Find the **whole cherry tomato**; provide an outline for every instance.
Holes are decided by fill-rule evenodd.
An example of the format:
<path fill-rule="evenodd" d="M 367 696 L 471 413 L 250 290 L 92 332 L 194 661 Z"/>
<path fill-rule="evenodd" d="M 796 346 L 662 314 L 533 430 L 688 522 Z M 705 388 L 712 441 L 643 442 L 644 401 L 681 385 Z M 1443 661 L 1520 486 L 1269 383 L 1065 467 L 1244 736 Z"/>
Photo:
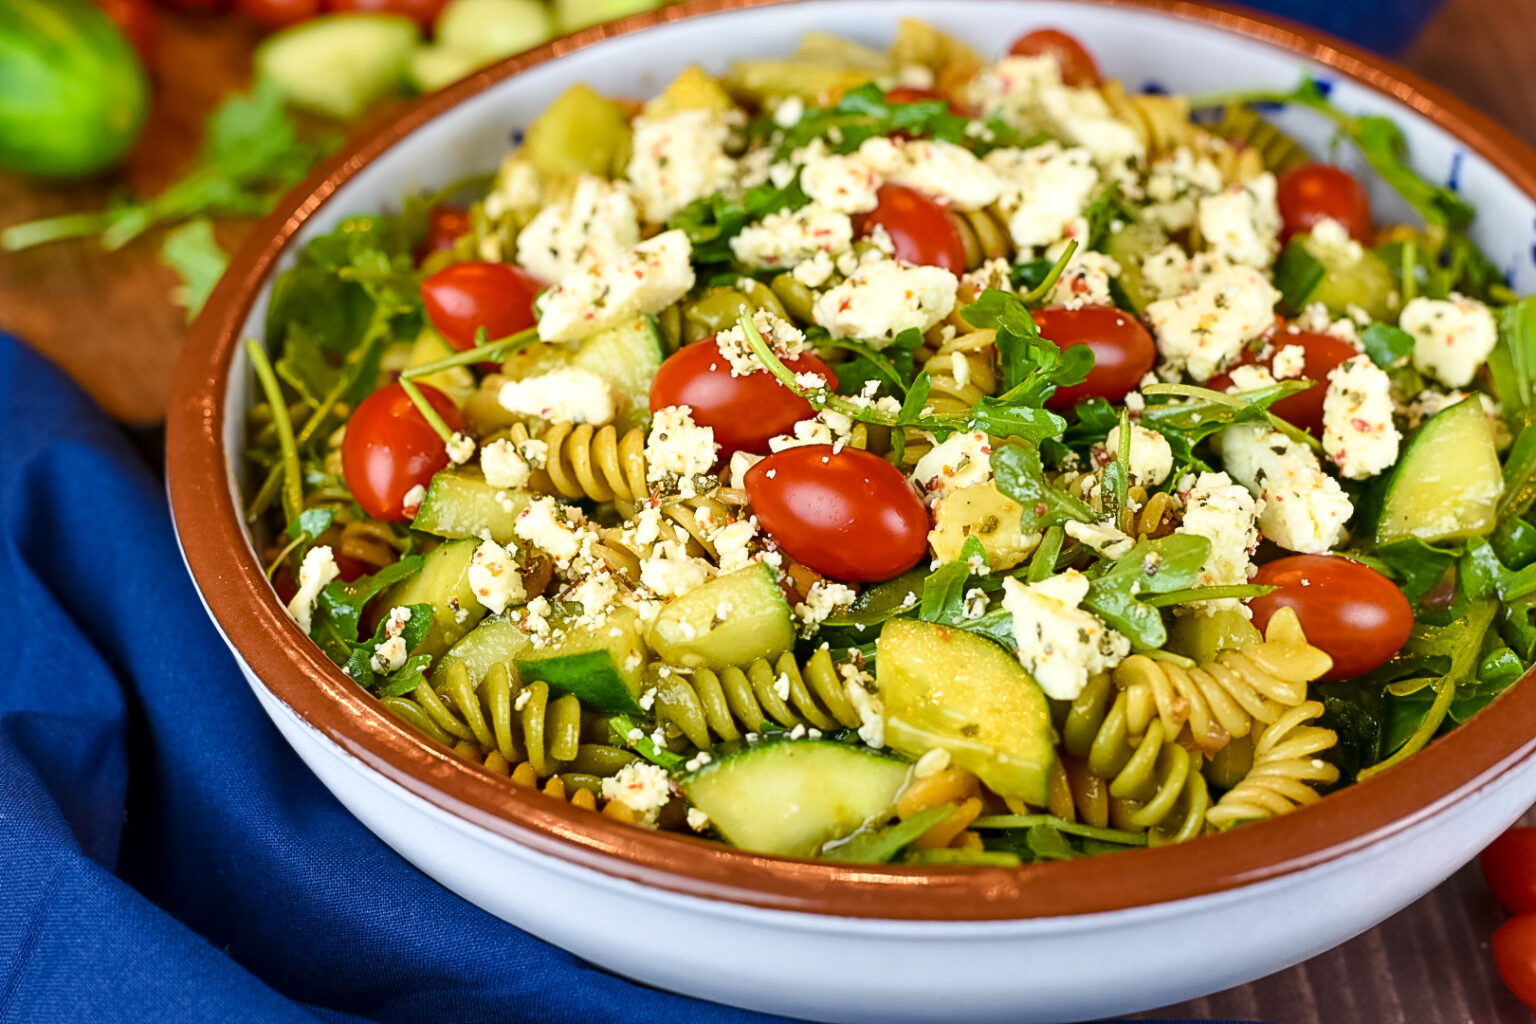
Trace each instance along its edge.
<path fill-rule="evenodd" d="M 1536 913 L 1536 827 L 1515 827 L 1506 831 L 1484 850 L 1480 857 L 1480 866 L 1490 889 L 1509 913 L 1518 915 Z"/>
<path fill-rule="evenodd" d="M 1283 173 L 1278 180 L 1277 199 L 1283 223 L 1283 237 L 1288 238 L 1295 234 L 1308 231 L 1321 219 L 1331 218 L 1343 224 L 1353 238 L 1362 242 L 1369 241 L 1372 229 L 1372 218 L 1369 198 L 1363 186 L 1350 174 L 1335 166 L 1324 164 L 1307 164 Z"/>
<path fill-rule="evenodd" d="M 427 315 L 433 326 L 459 351 L 474 347 L 477 328 L 484 327 L 491 342 L 533 327 L 537 323 L 532 303 L 544 285 L 521 268 L 485 261 L 469 261 L 450 265 L 425 280 L 422 285 L 422 295 Z"/>
<path fill-rule="evenodd" d="M 415 486 L 427 486 L 435 473 L 447 466 L 450 460 L 443 442 L 398 382 L 380 389 L 361 402 L 348 421 L 341 449 L 344 478 L 354 498 L 370 516 L 381 520 L 401 522 L 408 519 L 404 498 Z M 423 383 L 418 389 L 451 429 L 459 431 L 464 429 L 463 416 L 450 398 L 439 390 Z"/>
<path fill-rule="evenodd" d="M 379 13 L 396 14 L 411 18 L 424 28 L 430 28 L 440 12 L 446 4 L 448 0 L 329 0 L 329 10 L 341 12 Z"/>
<path fill-rule="evenodd" d="M 876 226 L 883 227 L 891 238 L 896 259 L 911 263 L 940 267 L 962 275 L 966 268 L 965 252 L 959 229 L 942 206 L 922 193 L 902 185 L 884 184 L 877 191 L 878 206 L 872 211 L 854 217 L 855 232 L 860 237 L 868 237 Z"/>
<path fill-rule="evenodd" d="M 938 90 L 933 88 L 906 86 L 891 88 L 886 94 L 886 98 L 889 103 L 904 104 L 935 100 L 941 100 L 945 102 L 951 113 L 961 117 L 969 116 L 969 112 L 954 100 Z"/>
<path fill-rule="evenodd" d="M 321 0 L 237 0 L 237 9 L 243 14 L 264 25 L 275 28 L 286 27 L 314 17 L 322 12 L 324 5 Z"/>
<path fill-rule="evenodd" d="M 1492 944 L 1495 965 L 1508 988 L 1527 1006 L 1536 1011 L 1536 914 L 1522 914 L 1507 921 L 1494 933 Z"/>
<path fill-rule="evenodd" d="M 1276 611 L 1283 607 L 1293 608 L 1310 644 L 1326 652 L 1335 662 L 1325 680 L 1349 679 L 1375 669 L 1397 654 L 1408 639 L 1414 624 L 1413 610 L 1401 590 L 1386 577 L 1367 566 L 1344 557 L 1331 555 L 1292 555 L 1261 565 L 1251 583 L 1279 588 L 1248 603 L 1253 613 L 1253 624 L 1263 631 Z"/>
<path fill-rule="evenodd" d="M 1228 371 L 1211 378 L 1206 386 L 1221 392 L 1232 384 L 1230 370 L 1239 365 L 1256 364 L 1272 370 L 1275 359 L 1287 346 L 1300 346 L 1303 350 L 1304 365 L 1302 376 L 1315 382 L 1312 387 L 1275 402 L 1270 408 L 1275 415 L 1320 438 L 1323 431 L 1323 407 L 1327 389 L 1328 374 L 1342 362 L 1359 354 L 1355 348 L 1344 340 L 1316 332 L 1296 332 L 1280 331 L 1273 335 L 1267 357 L 1261 360 L 1246 350 Z"/>
<path fill-rule="evenodd" d="M 653 412 L 669 406 L 682 405 L 690 406 L 695 423 L 713 428 L 723 461 L 736 451 L 766 454 L 770 437 L 790 433 L 795 422 L 809 418 L 815 413 L 810 404 L 786 387 L 766 369 L 733 377 L 731 364 L 722 354 L 713 337 L 683 347 L 663 363 L 653 380 L 649 401 Z M 833 370 L 813 354 L 804 353 L 783 362 L 794 373 L 815 373 L 827 379 L 829 388 L 835 388 L 838 380 Z"/>
<path fill-rule="evenodd" d="M 812 445 L 784 449 L 763 459 L 746 473 L 744 485 L 760 524 L 787 554 L 824 576 L 843 581 L 874 582 L 896 577 L 926 558 L 929 517 L 921 500 L 904 475 L 887 461 L 860 449 Z"/>
<path fill-rule="evenodd" d="M 145 65 L 149 66 L 153 64 L 154 47 L 158 32 L 157 15 L 147 0 L 95 0 L 96 6 L 102 10 L 126 36 Z"/>
<path fill-rule="evenodd" d="M 458 239 L 468 233 L 471 227 L 468 211 L 464 207 L 444 204 L 436 207 L 431 211 L 426 235 L 416 254 L 418 263 L 430 254 L 452 250 Z"/>
<path fill-rule="evenodd" d="M 1056 58 L 1064 84 L 1078 87 L 1097 86 L 1101 79 L 1095 60 L 1075 37 L 1059 30 L 1047 28 L 1033 31 L 1021 37 L 1011 47 L 1009 53 L 1014 56 L 1037 56 L 1048 55 Z"/>
<path fill-rule="evenodd" d="M 1034 311 L 1032 315 L 1042 336 L 1063 349 L 1079 345 L 1089 345 L 1094 355 L 1094 365 L 1083 383 L 1058 389 L 1046 404 L 1051 409 L 1070 409 L 1079 401 L 1097 396 L 1116 403 L 1137 387 L 1156 362 L 1155 343 L 1147 330 L 1133 315 L 1108 306 L 1084 306 L 1079 308 L 1049 307 Z"/>

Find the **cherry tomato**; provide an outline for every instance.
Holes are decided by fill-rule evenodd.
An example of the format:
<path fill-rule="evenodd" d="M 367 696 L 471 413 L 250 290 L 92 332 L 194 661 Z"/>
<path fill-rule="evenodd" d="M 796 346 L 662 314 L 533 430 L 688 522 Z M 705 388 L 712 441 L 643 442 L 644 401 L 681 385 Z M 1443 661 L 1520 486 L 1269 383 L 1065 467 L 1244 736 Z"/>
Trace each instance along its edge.
<path fill-rule="evenodd" d="M 684 347 L 665 361 L 654 378 L 650 395 L 652 412 L 674 405 L 690 406 L 695 423 L 712 427 L 724 461 L 737 451 L 766 454 L 770 437 L 790 433 L 795 422 L 812 417 L 813 408 L 766 370 L 733 377 L 731 366 L 712 337 Z M 783 361 L 792 372 L 821 374 L 834 389 L 838 380 L 833 370 L 813 354 L 804 353 Z"/>
<path fill-rule="evenodd" d="M 324 5 L 321 0 L 237 0 L 237 9 L 243 14 L 264 25 L 275 28 L 285 27 L 314 17 L 321 13 Z"/>
<path fill-rule="evenodd" d="M 384 13 L 401 15 L 413 19 L 424 28 L 431 28 L 436 18 L 446 4 L 448 0 L 329 0 L 329 10 L 340 12 Z"/>
<path fill-rule="evenodd" d="M 1382 665 L 1402 648 L 1415 624 L 1412 609 L 1406 597 L 1389 579 L 1365 565 L 1337 555 L 1292 555 L 1261 565 L 1251 583 L 1279 588 L 1266 595 L 1249 600 L 1255 626 L 1263 631 L 1276 611 L 1283 607 L 1293 608 L 1310 643 L 1330 655 L 1335 664 L 1324 680 L 1352 679 Z"/>
<path fill-rule="evenodd" d="M 1339 338 L 1315 332 L 1294 332 L 1279 331 L 1272 336 L 1269 356 L 1262 361 L 1246 350 L 1228 371 L 1211 378 L 1205 386 L 1222 392 L 1232 383 L 1230 371 L 1234 366 L 1256 364 L 1272 370 L 1275 356 L 1287 346 L 1300 345 L 1304 353 L 1303 377 L 1315 382 L 1312 387 L 1274 403 L 1271 408 L 1275 415 L 1320 438 L 1323 431 L 1323 406 L 1326 395 L 1328 374 L 1342 362 L 1359 354 L 1353 346 Z"/>
<path fill-rule="evenodd" d="M 1536 914 L 1522 914 L 1507 921 L 1494 933 L 1492 944 L 1495 965 L 1508 988 L 1527 1006 L 1536 1011 Z"/>
<path fill-rule="evenodd" d="M 1117 403 L 1137 387 L 1156 362 L 1156 349 L 1151 335 L 1134 316 L 1112 307 L 1102 306 L 1085 306 L 1080 308 L 1050 307 L 1034 311 L 1033 316 L 1041 335 L 1063 349 L 1079 345 L 1088 345 L 1094 353 L 1094 365 L 1083 383 L 1058 389 L 1046 403 L 1052 409 L 1070 409 L 1078 402 L 1095 396 Z"/>
<path fill-rule="evenodd" d="M 415 486 L 427 486 L 435 473 L 447 466 L 450 460 L 443 441 L 417 409 L 401 385 L 397 383 L 380 389 L 361 402 L 349 419 L 341 448 L 344 477 L 353 497 L 371 517 L 398 522 L 407 520 L 405 497 Z M 418 389 L 453 431 L 464 430 L 464 420 L 458 408 L 446 394 L 424 383 Z"/>
<path fill-rule="evenodd" d="M 467 209 L 452 205 L 440 205 L 431 211 L 426 236 L 416 254 L 418 263 L 430 254 L 452 250 L 457 240 L 469 232 L 471 225 Z"/>
<path fill-rule="evenodd" d="M 941 100 L 945 102 L 951 113 L 961 117 L 969 116 L 969 112 L 953 99 L 936 89 L 910 86 L 900 86 L 890 89 L 886 94 L 887 101 L 896 104 L 904 104 L 935 100 Z"/>
<path fill-rule="evenodd" d="M 965 273 L 965 251 L 959 230 L 941 205 L 922 193 L 902 185 L 884 184 L 877 191 L 878 205 L 874 210 L 854 217 L 854 228 L 858 237 L 868 237 L 876 226 L 883 227 L 893 241 L 895 258 L 910 263 L 942 267 L 958 275 Z"/>
<path fill-rule="evenodd" d="M 126 36 L 146 66 L 151 65 L 153 60 L 154 46 L 158 31 L 157 15 L 146 0 L 95 0 L 96 6 L 102 10 Z"/>
<path fill-rule="evenodd" d="M 1515 827 L 1506 831 L 1484 850 L 1480 857 L 1480 866 L 1490 889 L 1509 913 L 1518 915 L 1536 913 L 1536 827 Z"/>
<path fill-rule="evenodd" d="M 1014 56 L 1037 56 L 1048 55 L 1055 58 L 1060 68 L 1063 83 L 1070 86 L 1097 86 L 1101 81 L 1099 71 L 1095 60 L 1075 37 L 1059 30 L 1047 28 L 1033 31 L 1019 38 L 1008 51 Z"/>
<path fill-rule="evenodd" d="M 1319 220 L 1329 218 L 1339 221 L 1357 241 L 1368 242 L 1372 228 L 1372 218 L 1369 198 L 1363 186 L 1350 174 L 1335 166 L 1324 164 L 1307 164 L 1283 173 L 1278 180 L 1277 199 L 1283 223 L 1283 238 L 1307 231 Z"/>
<path fill-rule="evenodd" d="M 474 347 L 477 328 L 484 326 L 489 341 L 495 341 L 536 325 L 533 301 L 544 285 L 525 271 L 511 265 L 482 261 L 469 261 L 450 265 L 425 280 L 421 287 L 426 312 L 433 326 L 459 351 Z"/>
<path fill-rule="evenodd" d="M 873 582 L 894 578 L 926 558 L 929 518 L 924 505 L 904 475 L 884 459 L 859 449 L 813 445 L 790 448 L 768 456 L 749 470 L 743 483 L 760 524 L 787 554 L 822 575 L 842 581 Z"/>

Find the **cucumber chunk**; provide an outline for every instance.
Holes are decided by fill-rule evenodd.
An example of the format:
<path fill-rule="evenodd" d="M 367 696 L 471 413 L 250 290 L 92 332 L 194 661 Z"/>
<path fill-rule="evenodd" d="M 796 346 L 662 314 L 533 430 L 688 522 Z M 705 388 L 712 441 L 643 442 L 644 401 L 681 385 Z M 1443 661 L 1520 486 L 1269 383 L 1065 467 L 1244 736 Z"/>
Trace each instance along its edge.
<path fill-rule="evenodd" d="M 779 856 L 813 856 L 827 843 L 850 836 L 868 823 L 888 815 L 907 780 L 911 765 L 865 748 L 821 740 L 766 742 L 715 761 L 681 780 L 681 790 L 731 844 L 744 849 Z"/>
<path fill-rule="evenodd" d="M 646 650 L 637 613 L 628 608 L 621 608 L 596 627 L 582 625 L 575 618 L 552 619 L 551 630 L 562 639 L 543 648 L 527 648 L 514 658 L 514 664 L 524 683 L 543 680 L 554 690 L 575 696 L 591 710 L 612 714 L 642 712 L 637 700 L 641 689 L 641 672 L 646 659 Z"/>
<path fill-rule="evenodd" d="M 1378 546 L 1413 537 L 1429 543 L 1490 534 L 1496 524 L 1496 508 L 1503 489 L 1503 479 L 1493 434 L 1479 399 L 1474 395 L 1434 415 L 1411 438 L 1388 483 L 1376 531 Z"/>
<path fill-rule="evenodd" d="M 483 64 L 536 46 L 554 36 L 554 25 L 547 7 L 538 0 L 450 0 L 439 15 L 434 26 L 434 40 L 437 45 L 476 57 Z"/>
<path fill-rule="evenodd" d="M 544 182 L 585 173 L 605 177 L 623 173 L 632 139 L 629 120 L 622 106 L 584 84 L 576 84 L 560 96 L 528 127 L 522 151 Z"/>
<path fill-rule="evenodd" d="M 665 356 L 664 344 L 654 319 L 649 316 L 642 316 L 584 339 L 570 360 L 571 365 L 595 373 L 605 378 L 621 401 L 616 427 L 621 434 L 632 427 L 643 425 L 650 420 L 650 388 Z"/>
<path fill-rule="evenodd" d="M 884 625 L 877 647 L 876 681 L 885 711 L 885 738 L 888 746 L 916 758 L 938 747 L 948 751 L 953 762 L 975 773 L 993 792 L 1042 806 L 1046 803 L 1048 777 L 1055 758 L 1054 737 L 1048 704 L 1041 689 L 1012 655 L 985 639 L 965 631 L 916 620 L 892 619 Z"/>
<path fill-rule="evenodd" d="M 273 34 L 257 49 L 254 60 L 258 76 L 272 79 L 294 105 L 343 120 L 355 118 L 374 102 L 403 83 L 410 59 L 421 40 L 416 23 L 404 16 L 375 14 L 334 14 L 318 17 Z"/>
<path fill-rule="evenodd" d="M 1276 266 L 1276 279 L 1285 297 L 1285 304 L 1298 314 L 1309 304 L 1322 303 L 1335 316 L 1346 315 L 1351 304 L 1364 309 L 1373 319 L 1391 322 L 1394 312 L 1395 283 L 1387 263 L 1376 253 L 1353 244 L 1339 245 L 1325 244 L 1309 233 L 1302 233 L 1292 239 Z"/>
<path fill-rule="evenodd" d="M 416 651 L 436 656 L 445 652 L 478 624 L 487 611 L 476 597 L 468 578 L 468 570 L 479 542 L 473 538 L 444 543 L 426 554 L 419 572 L 388 590 L 379 604 L 385 609 L 422 603 L 430 604 L 433 609 L 433 625 Z"/>
<path fill-rule="evenodd" d="M 508 544 L 515 539 L 514 526 L 518 516 L 530 503 L 532 497 L 527 491 L 498 489 L 489 484 L 477 473 L 444 471 L 435 474 L 411 528 L 446 538 L 478 538 L 486 529 L 498 544 Z"/>
<path fill-rule="evenodd" d="M 1105 250 L 1121 267 L 1120 286 L 1133 310 L 1139 314 L 1157 297 L 1146 286 L 1142 267 L 1146 257 L 1166 246 L 1168 242 L 1167 235 L 1156 225 L 1144 222 L 1132 222 L 1109 236 Z"/>
<path fill-rule="evenodd" d="M 774 658 L 790 649 L 795 637 L 791 611 L 772 567 L 760 563 L 717 578 L 671 601 L 656 618 L 648 637 L 651 648 L 667 663 L 690 668 L 704 667 L 715 668 L 744 665 L 759 658 Z"/>
<path fill-rule="evenodd" d="M 569 33 L 588 26 L 612 20 L 660 6 L 659 0 L 555 0 L 555 13 L 561 32 Z"/>
<path fill-rule="evenodd" d="M 532 646 L 531 638 L 519 629 L 513 620 L 502 617 L 493 617 L 483 621 L 460 640 L 439 659 L 432 673 L 433 682 L 436 686 L 443 681 L 449 668 L 458 663 L 464 663 L 472 683 L 478 685 L 494 665 L 514 663 L 517 657 Z"/>

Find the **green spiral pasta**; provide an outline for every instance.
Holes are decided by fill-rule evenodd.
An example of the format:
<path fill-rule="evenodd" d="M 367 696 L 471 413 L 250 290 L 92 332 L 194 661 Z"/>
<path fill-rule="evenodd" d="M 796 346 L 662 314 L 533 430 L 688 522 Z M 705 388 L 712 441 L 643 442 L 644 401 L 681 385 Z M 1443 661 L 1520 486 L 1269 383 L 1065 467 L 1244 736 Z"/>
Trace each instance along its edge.
<path fill-rule="evenodd" d="M 859 727 L 862 720 L 850 700 L 828 650 L 824 647 L 801 665 L 789 652 L 772 662 L 761 658 L 744 667 L 683 671 L 660 664 L 647 669 L 647 685 L 655 688 L 654 714 L 657 720 L 681 732 L 694 746 L 708 751 L 716 741 L 739 741 L 745 734 L 776 725 L 791 729 L 798 726 L 826 731 Z"/>
<path fill-rule="evenodd" d="M 1224 795 L 1208 813 L 1207 818 L 1213 828 L 1224 829 L 1243 822 L 1277 816 L 1322 799 L 1317 787 L 1331 784 L 1338 780 L 1338 768 L 1315 756 L 1335 745 L 1338 736 L 1331 730 L 1307 724 L 1324 713 L 1321 702 L 1308 701 L 1287 711 L 1274 722 L 1265 726 L 1254 743 L 1253 764 L 1246 776 Z"/>
<path fill-rule="evenodd" d="M 1266 170 L 1279 174 L 1311 162 L 1311 156 L 1301 144 L 1269 122 L 1249 106 L 1238 104 L 1225 107 L 1221 120 L 1209 127 L 1211 132 L 1233 144 L 1236 149 L 1247 149 L 1257 154 Z"/>
<path fill-rule="evenodd" d="M 928 404 L 935 414 L 963 413 L 969 410 L 982 398 L 995 393 L 997 382 L 995 363 L 995 330 L 975 330 L 948 338 L 935 347 L 925 345 L 918 353 L 923 369 L 928 372 L 931 387 Z M 902 462 L 908 469 L 934 446 L 931 436 L 917 428 L 905 428 L 905 445 Z"/>

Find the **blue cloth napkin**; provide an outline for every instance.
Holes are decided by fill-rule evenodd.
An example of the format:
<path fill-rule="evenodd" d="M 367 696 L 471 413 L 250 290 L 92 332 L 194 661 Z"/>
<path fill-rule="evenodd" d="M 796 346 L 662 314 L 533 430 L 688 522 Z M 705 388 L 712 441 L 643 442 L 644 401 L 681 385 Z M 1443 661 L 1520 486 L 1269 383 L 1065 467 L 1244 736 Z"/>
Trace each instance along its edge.
<path fill-rule="evenodd" d="M 732 1024 L 777 1019 L 667 994 L 612 976 L 485 913 L 422 875 L 370 834 L 321 786 L 271 726 L 207 618 L 180 559 L 161 484 L 115 426 L 60 372 L 13 339 L 0 334 L 0 591 L 9 668 L 0 684 L 0 1024 L 155 1022 L 198 1024 L 353 1022 L 586 1024 L 602 1021 Z"/>
<path fill-rule="evenodd" d="M 1234 7 L 1246 7 L 1306 23 L 1380 52 L 1394 54 L 1406 48 L 1424 25 L 1443 4 L 1442 0 L 1283 0 L 1248 0 Z"/>

